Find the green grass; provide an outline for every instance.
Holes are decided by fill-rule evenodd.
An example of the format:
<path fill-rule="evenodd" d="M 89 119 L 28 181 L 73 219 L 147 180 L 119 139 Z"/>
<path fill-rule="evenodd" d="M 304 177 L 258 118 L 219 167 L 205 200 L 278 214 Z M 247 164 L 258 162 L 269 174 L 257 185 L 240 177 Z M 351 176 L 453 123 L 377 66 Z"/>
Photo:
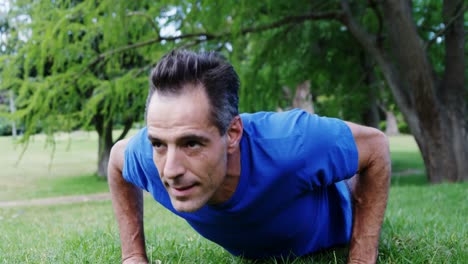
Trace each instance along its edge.
<path fill-rule="evenodd" d="M 33 207 L 0 209 L 0 228 L 2 235 L 0 242 L 0 263 L 118 263 L 120 256 L 120 242 L 110 202 L 89 202 L 80 204 L 43 207 Z M 380 263 L 464 263 L 468 260 L 467 249 L 468 226 L 466 220 L 468 209 L 466 201 L 468 184 L 443 185 L 422 187 L 406 186 L 392 188 L 387 212 L 383 228 L 380 246 Z M 197 234 L 181 219 L 173 215 L 147 197 L 145 201 L 145 224 L 148 254 L 152 260 L 160 259 L 165 263 L 247 263 L 241 259 L 231 256 L 220 247 L 204 239 Z M 346 248 L 321 253 L 316 256 L 290 261 L 285 263 L 307 263 L 311 260 L 318 263 L 346 263 Z"/>
<path fill-rule="evenodd" d="M 390 143 L 392 166 L 392 171 L 393 175 L 392 179 L 392 186 L 415 185 L 423 185 L 428 183 L 426 176 L 425 178 L 424 164 L 421 155 L 418 150 L 416 142 L 412 137 L 405 135 L 395 136 L 390 137 Z"/>
<path fill-rule="evenodd" d="M 0 201 L 29 199 L 69 195 L 86 194 L 102 192 L 108 192 L 106 180 L 99 180 L 95 175 L 97 168 L 97 135 L 93 132 L 76 131 L 70 134 L 61 134 L 56 136 L 55 143 L 55 150 L 50 144 L 46 144 L 46 139 L 44 135 L 33 136 L 22 157 L 23 145 L 15 144 L 11 137 L 0 137 Z M 130 130 L 129 135 L 135 134 L 136 130 Z"/>
<path fill-rule="evenodd" d="M 422 161 L 412 138 L 407 136 L 391 137 L 391 145 L 393 169 L 397 176 L 393 177 L 388 206 L 382 232 L 379 258 L 381 263 L 468 263 L 468 227 L 466 219 L 468 212 L 468 183 L 452 184 L 428 185 L 425 180 Z M 0 263 L 120 263 L 120 243 L 117 228 L 110 201 L 97 201 L 68 205 L 44 206 L 9 208 L 0 208 Z M 36 140 L 20 164 L 30 164 L 16 168 L 6 168 L 1 171 L 0 187 L 18 185 L 14 190 L 0 193 L 0 200 L 10 200 L 37 197 L 44 197 L 108 191 L 105 183 L 92 176 L 95 165 L 94 135 L 79 134 L 74 136 L 83 140 L 76 144 L 74 138 L 70 147 L 72 154 L 66 151 L 67 140 L 57 143 L 57 153 L 51 170 L 48 169 L 48 154 L 41 156 L 42 142 Z M 158 259 L 165 263 L 253 263 L 233 256 L 220 247 L 203 238 L 195 232 L 181 219 L 173 215 L 156 203 L 147 195 L 145 199 L 145 229 L 149 258 L 153 261 Z M 288 263 L 346 263 L 347 248 L 339 248 L 320 253 L 313 256 L 283 262 Z M 13 162 L 16 156 L 1 152 L 0 169 Z M 0 143 L 3 149 L 7 138 L 0 138 Z M 268 260 L 264 263 L 281 263 L 281 261 Z M 33 163 L 36 167 L 30 168 Z"/>
<path fill-rule="evenodd" d="M 53 196 L 77 194 L 73 192 L 74 187 L 68 188 L 63 188 L 63 182 L 71 178 L 83 178 L 83 175 L 94 175 L 97 167 L 97 140 L 94 133 L 82 132 L 67 135 L 57 136 L 55 151 L 54 152 L 50 146 L 46 147 L 46 141 L 44 136 L 40 135 L 33 137 L 21 159 L 20 159 L 23 148 L 23 146 L 14 143 L 11 137 L 0 137 L 0 200 L 17 200 Z"/>

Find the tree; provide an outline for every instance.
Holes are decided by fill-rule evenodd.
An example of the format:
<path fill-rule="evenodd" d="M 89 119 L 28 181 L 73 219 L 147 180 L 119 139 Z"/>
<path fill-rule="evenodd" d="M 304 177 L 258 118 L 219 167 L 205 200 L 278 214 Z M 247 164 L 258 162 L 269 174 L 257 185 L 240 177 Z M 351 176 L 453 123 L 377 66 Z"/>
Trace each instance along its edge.
<path fill-rule="evenodd" d="M 461 0 L 444 0 L 442 11 L 442 18 L 443 27 L 433 34 L 429 40 L 421 37 L 413 17 L 413 7 L 409 1 L 383 1 L 380 5 L 375 4 L 373 8 L 386 28 L 386 39 L 379 42 L 380 36 L 375 37 L 366 32 L 356 20 L 347 1 L 342 1 L 343 16 L 341 20 L 347 27 L 351 33 L 375 59 L 383 73 L 400 109 L 404 115 L 422 153 L 429 180 L 435 184 L 444 180 L 453 181 L 467 180 L 468 161 L 468 125 L 466 117 L 467 112 L 465 78 L 465 46 L 464 15 L 467 8 Z M 444 67 L 438 72 L 428 53 L 431 45 L 439 38 L 445 45 L 445 51 Z M 428 0 L 428 5 L 436 5 Z M 418 8 L 429 8 L 422 5 Z M 384 49 L 385 43 L 389 48 Z"/>
<path fill-rule="evenodd" d="M 48 135 L 49 143 L 54 144 L 53 136 L 56 131 L 71 131 L 78 128 L 93 129 L 98 133 L 98 163 L 97 174 L 105 178 L 111 146 L 126 135 L 133 123 L 144 119 L 144 108 L 147 92 L 149 71 L 164 53 L 177 46 L 190 47 L 211 37 L 197 34 L 177 35 L 166 36 L 163 31 L 172 28 L 175 32 L 183 19 L 178 6 L 171 5 L 169 1 L 141 1 L 45 0 L 34 1 L 18 0 L 12 2 L 12 7 L 8 15 L 17 21 L 17 31 L 22 33 L 23 43 L 17 46 L 14 53 L 2 56 L 2 89 L 16 90 L 17 95 L 17 110 L 12 118 L 20 120 L 25 128 L 22 141 L 27 142 L 32 134 L 40 130 Z M 117 124 L 122 127 L 122 132 L 116 137 L 112 136 Z M 205 48 L 217 44 L 205 43 Z"/>
<path fill-rule="evenodd" d="M 255 49 L 248 50 L 248 56 L 262 61 L 250 65 L 264 65 L 264 69 L 271 71 L 270 65 L 283 59 L 276 68 L 287 73 L 265 73 L 265 76 L 272 77 L 275 81 L 286 76 L 301 75 L 296 70 L 301 68 L 314 69 L 319 67 L 304 67 L 298 63 L 313 52 L 314 45 L 321 39 L 307 32 L 307 28 L 315 28 L 320 36 L 320 30 L 334 30 L 332 34 L 339 32 L 343 35 L 351 36 L 372 59 L 379 69 L 420 148 L 430 182 L 435 183 L 445 181 L 460 181 L 468 179 L 468 139 L 467 106 L 466 67 L 465 18 L 468 7 L 463 0 L 445 0 L 442 4 L 438 1 L 384 1 L 352 2 L 350 1 L 280 1 L 256 3 L 241 1 L 240 8 L 236 9 L 230 17 L 234 18 L 232 24 L 241 24 L 236 35 L 246 35 L 250 45 L 255 45 Z M 296 40 L 295 45 L 288 41 L 291 36 Z M 341 59 L 337 64 L 346 63 L 346 59 Z M 235 45 L 234 49 L 243 49 Z M 300 26 L 299 32 L 294 30 Z"/>
<path fill-rule="evenodd" d="M 468 179 L 468 142 L 466 68 L 465 24 L 467 5 L 461 0 L 388 1 L 289 1 L 285 0 L 257 1 L 160 1 L 156 3 L 147 1 L 42 1 L 22 4 L 31 18 L 30 29 L 32 34 L 25 48 L 15 56 L 14 65 L 21 65 L 22 83 L 18 100 L 19 115 L 31 128 L 39 123 L 49 131 L 92 124 L 98 132 L 104 150 L 99 153 L 107 153 L 113 140 L 105 135 L 111 134 L 113 123 L 141 119 L 147 77 L 142 74 L 158 60 L 161 54 L 173 47 L 192 47 L 221 50 L 232 60 L 242 79 L 241 98 L 241 109 L 245 111 L 283 107 L 286 103 L 282 95 L 282 86 L 293 87 L 310 80 L 315 111 L 357 121 L 362 120 L 369 109 L 365 102 L 379 100 L 381 86 L 390 90 L 420 148 L 426 167 L 429 180 L 434 183 L 445 181 L 459 181 Z"/>
<path fill-rule="evenodd" d="M 320 68 L 309 56 L 315 55 L 314 48 L 320 50 L 320 41 L 327 40 L 327 34 L 333 35 L 332 41 L 352 36 L 354 41 L 343 42 L 351 46 L 357 43 L 371 57 L 392 93 L 394 98 L 419 146 L 423 157 L 430 182 L 435 183 L 445 181 L 460 181 L 468 179 L 468 125 L 466 115 L 467 111 L 466 62 L 465 26 L 464 21 L 468 7 L 463 0 L 427 1 L 383 1 L 353 2 L 343 1 L 276 1 L 260 2 L 244 1 L 236 2 L 236 8 L 231 8 L 227 15 L 234 53 L 239 52 L 238 56 L 247 58 L 242 61 L 249 67 L 245 76 L 251 75 L 248 82 L 255 90 L 249 93 L 243 93 L 245 101 L 253 104 L 252 99 L 262 93 L 266 97 L 276 97 L 281 86 L 267 87 L 255 78 L 260 76 L 278 83 L 283 83 L 296 79 L 296 83 L 309 79 L 316 80 L 323 78 L 301 70 L 316 70 Z M 356 63 L 355 59 L 345 58 L 337 60 L 334 71 L 342 64 L 352 71 L 351 65 Z M 324 46 L 331 50 L 324 52 L 327 56 L 333 56 L 340 44 L 327 42 Z M 214 11 L 220 13 L 228 8 L 219 6 L 215 0 L 205 12 Z M 205 35 L 212 38 L 224 36 L 214 27 L 213 31 L 208 30 Z M 353 79 L 353 75 L 346 73 L 341 78 L 341 87 L 346 78 Z M 349 90 L 349 87 L 340 91 L 340 85 L 333 92 Z M 352 54 L 356 49 L 351 50 L 349 57 L 354 57 Z M 358 94 L 362 95 L 362 90 L 355 90 Z"/>
<path fill-rule="evenodd" d="M 8 59 L 4 59 L 9 55 L 14 54 L 21 43 L 16 26 L 19 18 L 13 18 L 9 17 L 10 8 L 7 2 L 0 3 L 0 54 L 4 55 L 0 61 L 0 71 L 4 72 L 8 72 L 10 68 Z M 2 81 L 2 85 L 0 87 L 0 104 L 2 104 L 3 99 L 8 97 L 7 103 L 10 113 L 14 113 L 16 109 L 14 97 L 15 97 L 13 86 L 15 81 L 10 79 L 4 80 L 0 76 L 0 81 Z M 6 135 L 7 130 L 15 139 L 17 134 L 16 120 L 9 118 L 11 115 L 6 114 L 6 111 L 0 111 L 0 119 L 2 124 L 0 124 L 3 128 L 1 132 L 2 135 Z"/>
<path fill-rule="evenodd" d="M 2 58 L 11 66 L 5 66 L 1 76 L 5 81 L 2 85 L 16 90 L 18 94 L 16 118 L 25 124 L 24 141 L 41 128 L 51 139 L 55 131 L 69 131 L 79 128 L 93 128 L 99 135 L 98 160 L 98 175 L 106 177 L 110 150 L 114 142 L 124 137 L 132 126 L 133 122 L 142 120 L 147 87 L 147 72 L 157 60 L 170 46 L 148 46 L 139 50 L 126 48 L 115 51 L 114 47 L 131 46 L 138 40 L 144 40 L 146 35 L 158 35 L 158 29 L 155 21 L 139 13 L 140 9 L 152 11 L 145 2 L 134 3 L 130 1 L 17 1 L 9 16 L 27 18 L 18 25 L 20 31 L 24 33 L 25 43 L 14 53 Z M 122 127 L 122 132 L 117 137 L 113 137 L 112 132 L 117 123 Z"/>

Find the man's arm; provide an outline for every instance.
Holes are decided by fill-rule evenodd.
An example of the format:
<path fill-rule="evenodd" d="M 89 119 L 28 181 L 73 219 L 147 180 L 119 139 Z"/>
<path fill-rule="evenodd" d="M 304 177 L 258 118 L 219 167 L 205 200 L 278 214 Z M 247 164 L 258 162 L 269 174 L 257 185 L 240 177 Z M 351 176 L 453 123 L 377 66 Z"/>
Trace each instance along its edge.
<path fill-rule="evenodd" d="M 350 245 L 348 263 L 375 263 L 377 259 L 379 238 L 388 196 L 391 170 L 391 165 L 388 140 L 384 134 L 379 130 L 347 122 L 354 136 L 359 154 L 358 173 L 352 180 L 353 216 L 353 227 Z"/>
<path fill-rule="evenodd" d="M 145 242 L 143 224 L 143 197 L 142 190 L 123 179 L 122 172 L 124 161 L 124 153 L 128 140 L 123 140 L 116 143 L 113 147 L 111 151 L 108 169 L 108 182 L 111 194 L 114 211 L 119 227 L 122 250 L 122 259 L 123 263 L 147 263 L 147 258 L 145 248 Z"/>

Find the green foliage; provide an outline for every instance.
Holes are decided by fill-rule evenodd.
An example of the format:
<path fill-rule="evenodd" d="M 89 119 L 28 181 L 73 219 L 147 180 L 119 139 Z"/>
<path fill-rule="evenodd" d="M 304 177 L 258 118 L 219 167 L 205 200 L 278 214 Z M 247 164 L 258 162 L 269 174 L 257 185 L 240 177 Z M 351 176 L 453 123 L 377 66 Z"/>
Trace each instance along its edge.
<path fill-rule="evenodd" d="M 317 14 L 341 9 L 337 1 L 269 1 L 260 3 L 244 1 L 232 11 L 233 25 L 239 25 L 239 28 L 251 28 L 274 24 L 283 25 L 266 31 L 259 30 L 242 38 L 232 38 L 233 49 L 232 56 L 239 66 L 241 78 L 244 85 L 241 90 L 241 109 L 245 111 L 274 110 L 279 106 L 283 108 L 288 108 L 292 102 L 284 96 L 283 87 L 289 87 L 294 94 L 296 86 L 306 80 L 310 80 L 311 86 L 311 92 L 314 98 L 320 98 L 314 100 L 316 112 L 323 115 L 340 117 L 346 119 L 362 122 L 362 114 L 367 111 L 369 90 L 373 88 L 378 95 L 378 87 L 373 87 L 365 83 L 363 65 L 364 52 L 354 39 L 340 23 L 332 18 L 320 20 L 313 19 L 296 22 L 294 18 L 302 15 Z M 375 23 L 375 19 L 368 17 L 369 24 Z"/>
<path fill-rule="evenodd" d="M 410 133 L 408 125 L 406 122 L 401 112 L 395 110 L 392 112 L 396 113 L 395 116 L 397 123 L 398 127 L 398 131 L 403 134 L 411 134 L 411 131 Z M 387 126 L 387 122 L 385 121 L 381 121 L 379 124 L 379 128 L 380 130 L 385 131 L 385 130 Z"/>
<path fill-rule="evenodd" d="M 132 123 L 142 120 L 148 84 L 147 77 L 149 70 L 165 52 L 173 48 L 188 48 L 196 50 L 218 50 L 225 54 L 233 63 L 241 78 L 240 110 L 247 112 L 290 108 L 292 98 L 286 98 L 284 92 L 288 88 L 292 94 L 298 85 L 309 79 L 316 112 L 322 115 L 333 116 L 361 123 L 365 122 L 364 115 L 376 104 L 401 116 L 391 93 L 377 64 L 355 39 L 342 21 L 343 8 L 340 1 L 306 0 L 228 1 L 211 0 L 202 2 L 193 0 L 181 1 L 166 0 L 162 1 L 94 1 L 44 0 L 34 1 L 18 0 L 8 14 L 9 19 L 2 28 L 12 38 L 0 59 L 1 80 L 0 90 L 15 90 L 18 112 L 12 117 L 25 125 L 25 140 L 38 129 L 50 135 L 57 131 L 71 131 L 78 128 L 102 130 L 101 135 L 116 125 L 127 127 Z M 445 57 L 443 38 L 437 38 L 443 28 L 442 7 L 441 1 L 426 0 L 413 2 L 413 16 L 422 41 L 434 40 L 427 48 L 427 54 L 437 74 L 444 70 Z M 382 16 L 382 6 L 374 1 L 350 1 L 351 12 L 363 29 L 374 36 L 379 49 L 388 51 L 390 45 Z M 405 121 L 400 117 L 399 127 L 408 132 Z"/>
<path fill-rule="evenodd" d="M 26 124 L 25 138 L 32 134 L 36 126 L 44 127 L 44 132 L 51 134 L 56 131 L 69 131 L 79 127 L 95 126 L 97 121 L 107 124 L 119 124 L 142 119 L 147 88 L 147 72 L 163 53 L 174 47 L 190 47 L 197 44 L 201 50 L 214 49 L 223 51 L 234 63 L 242 79 L 240 107 L 242 111 L 274 110 L 279 106 L 286 108 L 291 102 L 284 98 L 283 87 L 294 89 L 301 82 L 310 79 L 313 97 L 326 96 L 328 100 L 317 102 L 316 108 L 319 113 L 359 121 L 366 108 L 367 90 L 371 88 L 362 82 L 362 70 L 359 66 L 362 52 L 354 40 L 338 22 L 329 20 L 286 23 L 268 30 L 258 29 L 284 19 L 312 12 L 323 12 L 340 9 L 337 1 L 250 1 L 232 2 L 206 1 L 202 4 L 197 1 L 161 1 L 157 3 L 146 1 L 43 1 L 19 1 L 10 13 L 10 17 L 24 16 L 30 18 L 24 23 L 20 23 L 16 31 L 29 36 L 16 46 L 17 52 L 2 58 L 6 63 L 2 75 L 6 86 L 16 91 L 19 110 L 14 117 Z M 375 17 L 363 6 L 357 6 L 365 15 L 362 19 L 374 29 Z M 204 36 L 170 39 L 164 37 L 200 33 Z M 145 42 L 154 44 L 139 45 Z"/>
<path fill-rule="evenodd" d="M 1 100 L 0 100 L 0 136 L 3 135 L 11 135 L 12 130 L 11 121 L 7 118 L 8 114 L 8 108 L 6 105 L 2 104 L 1 105 Z M 1 95 L 0 93 L 0 99 L 1 99 Z"/>
<path fill-rule="evenodd" d="M 50 135 L 57 131 L 70 131 L 78 127 L 97 126 L 96 122 L 103 122 L 109 125 L 137 121 L 142 119 L 147 89 L 147 73 L 149 69 L 168 48 L 160 46 L 147 46 L 140 49 L 130 49 L 113 55 L 112 51 L 117 48 L 128 46 L 158 34 L 148 21 L 147 17 L 140 15 L 140 11 L 154 12 L 159 9 L 159 5 L 149 5 L 145 2 L 111 1 L 62 1 L 18 1 L 16 8 L 11 11 L 10 17 L 25 16 L 30 17 L 30 22 L 21 24 L 21 31 L 30 34 L 24 43 L 17 47 L 17 52 L 2 59 L 9 64 L 2 73 L 5 82 L 4 86 L 15 90 L 18 95 L 17 102 L 18 110 L 14 117 L 25 122 L 25 140 L 29 137 L 37 126 L 43 127 L 45 132 Z M 97 121 L 96 116 L 104 117 Z"/>
<path fill-rule="evenodd" d="M 321 114 L 359 121 L 366 110 L 370 90 L 377 94 L 380 102 L 384 105 L 394 103 L 379 87 L 365 81 L 365 71 L 362 66 L 365 53 L 341 23 L 332 17 L 325 19 L 293 20 L 302 15 L 341 11 L 339 1 L 244 1 L 236 2 L 204 1 L 162 1 L 155 3 L 148 1 L 63 1 L 19 1 L 9 17 L 22 15 L 30 18 L 29 22 L 20 24 L 14 32 L 27 32 L 30 36 L 22 44 L 17 46 L 18 52 L 3 58 L 7 65 L 2 73 L 5 85 L 19 93 L 17 118 L 25 121 L 27 137 L 35 126 L 41 125 L 49 133 L 60 130 L 68 131 L 78 127 L 88 127 L 93 126 L 97 116 L 103 116 L 105 124 L 121 124 L 130 120 L 137 121 L 142 119 L 147 86 L 147 74 L 150 67 L 168 50 L 174 47 L 196 47 L 203 50 L 214 49 L 223 51 L 235 65 L 241 77 L 242 82 L 240 107 L 242 111 L 274 110 L 279 106 L 285 108 L 289 106 L 291 100 L 284 97 L 284 86 L 294 90 L 296 85 L 310 79 L 313 98 L 323 98 L 315 101 L 316 111 Z M 440 19 L 432 9 L 440 10 L 440 3 L 432 1 L 421 1 L 415 8 L 415 19 L 425 40 L 437 29 L 428 29 Z M 366 4 L 354 3 L 352 10 L 369 32 L 383 33 L 382 22 L 376 12 Z M 431 55 L 441 51 L 440 45 L 431 45 Z M 375 69 L 373 73 L 379 82 L 383 79 Z M 435 55 L 434 60 L 443 61 L 439 55 Z"/>
<path fill-rule="evenodd" d="M 11 122 L 6 118 L 0 116 L 0 136 L 11 135 L 12 133 L 12 129 Z"/>

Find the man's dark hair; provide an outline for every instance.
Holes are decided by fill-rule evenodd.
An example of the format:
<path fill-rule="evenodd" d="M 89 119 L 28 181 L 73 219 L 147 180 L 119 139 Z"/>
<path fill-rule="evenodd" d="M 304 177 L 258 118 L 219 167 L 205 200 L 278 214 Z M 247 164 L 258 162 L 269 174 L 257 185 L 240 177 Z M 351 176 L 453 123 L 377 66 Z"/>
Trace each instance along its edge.
<path fill-rule="evenodd" d="M 163 56 L 151 73 L 150 78 L 150 84 L 146 107 L 145 119 L 149 103 L 155 91 L 162 94 L 180 94 L 187 84 L 202 85 L 207 95 L 210 105 L 210 117 L 211 121 L 218 129 L 221 135 L 224 135 L 228 128 L 232 119 L 238 114 L 238 92 L 240 84 L 238 76 L 232 65 L 227 62 L 219 53 L 211 52 L 196 53 L 191 51 L 183 50 L 174 50 Z"/>

